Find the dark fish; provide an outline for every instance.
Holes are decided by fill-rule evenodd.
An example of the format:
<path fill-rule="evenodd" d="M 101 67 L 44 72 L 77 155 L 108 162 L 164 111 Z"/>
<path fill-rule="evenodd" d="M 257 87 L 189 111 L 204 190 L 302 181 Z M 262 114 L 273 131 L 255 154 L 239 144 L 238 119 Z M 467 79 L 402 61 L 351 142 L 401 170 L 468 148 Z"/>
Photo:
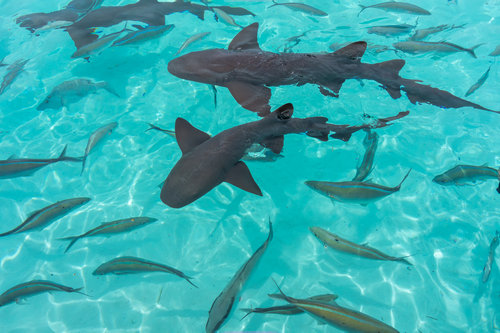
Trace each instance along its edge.
<path fill-rule="evenodd" d="M 130 256 L 126 256 L 113 259 L 99 266 L 93 273 L 93 275 L 97 275 L 114 274 L 119 275 L 152 272 L 163 272 L 176 275 L 184 279 L 196 288 L 199 288 L 190 281 L 192 278 L 186 275 L 182 272 L 172 267 L 140 258 Z"/>
<path fill-rule="evenodd" d="M 351 203 L 358 203 L 364 206 L 371 202 L 375 201 L 399 191 L 402 184 L 408 176 L 411 170 L 411 168 L 400 183 L 394 187 L 389 187 L 368 182 L 358 182 L 352 181 L 338 182 L 316 181 L 306 181 L 305 184 L 319 193 L 328 197 L 333 201 L 337 201 Z"/>
<path fill-rule="evenodd" d="M 273 237 L 272 223 L 269 221 L 269 234 L 267 239 L 241 267 L 226 286 L 213 303 L 209 312 L 209 317 L 206 326 L 206 332 L 211 333 L 216 332 L 224 323 L 230 313 L 237 296 L 243 287 L 257 263 L 264 253 Z"/>
<path fill-rule="evenodd" d="M 483 273 L 482 280 L 483 283 L 486 283 L 489 278 L 491 271 L 492 266 L 494 262 L 494 257 L 495 251 L 498 246 L 500 242 L 500 234 L 497 230 L 495 236 L 492 240 L 490 244 L 488 259 L 483 269 Z"/>
<path fill-rule="evenodd" d="M 2 306 L 14 302 L 16 302 L 21 299 L 45 292 L 59 291 L 63 291 L 69 293 L 75 292 L 87 296 L 87 295 L 79 291 L 83 288 L 73 288 L 58 284 L 49 281 L 39 280 L 34 280 L 29 282 L 19 284 L 9 289 L 0 295 L 0 306 Z"/>
<path fill-rule="evenodd" d="M 273 5 L 272 5 L 267 8 L 270 8 L 276 6 L 284 6 L 295 11 L 299 11 L 310 15 L 321 16 L 328 16 L 328 13 L 325 12 L 321 10 L 306 4 L 302 3 L 295 2 L 279 3 L 274 0 L 273 1 Z"/>
<path fill-rule="evenodd" d="M 117 122 L 113 122 L 100 128 L 93 132 L 89 138 L 85 151 L 83 158 L 81 174 L 83 173 L 85 166 L 86 159 L 92 150 L 96 146 L 108 135 L 117 127 L 118 123 Z"/>
<path fill-rule="evenodd" d="M 240 31 L 231 42 L 228 49 L 212 49 L 189 53 L 171 60 L 168 65 L 168 71 L 179 78 L 228 88 L 235 100 L 243 107 L 265 117 L 270 111 L 269 101 L 272 93 L 268 86 L 317 84 L 322 95 L 338 97 L 341 86 L 348 79 L 364 79 L 376 81 L 382 85 L 394 99 L 401 97 L 401 90 L 405 91 L 411 103 L 427 103 L 446 108 L 471 107 L 488 111 L 499 113 L 462 99 L 447 92 L 400 77 L 399 73 L 406 61 L 399 59 L 374 64 L 360 63 L 367 46 L 366 42 L 355 42 L 333 53 L 327 54 L 282 53 L 277 54 L 261 50 L 257 40 L 258 23 L 254 23 Z"/>
<path fill-rule="evenodd" d="M 423 53 L 434 52 L 446 54 L 461 52 L 465 52 L 471 55 L 472 57 L 477 58 L 474 52 L 474 48 L 475 49 L 483 44 L 479 44 L 469 49 L 460 46 L 452 43 L 446 42 L 437 42 L 417 41 L 410 40 L 394 43 L 393 46 L 397 49 L 404 52 L 416 54 L 419 53 Z"/>
<path fill-rule="evenodd" d="M 433 181 L 441 185 L 463 185 L 471 182 L 473 183 L 479 180 L 493 179 L 500 180 L 500 169 L 491 168 L 485 165 L 480 166 L 466 165 L 458 165 L 453 168 L 441 174 L 434 177 Z"/>
<path fill-rule="evenodd" d="M 29 176 L 39 169 L 48 165 L 54 163 L 62 161 L 81 162 L 83 158 L 79 158 L 69 157 L 65 156 L 67 147 L 66 145 L 58 158 L 50 159 L 18 159 L 12 158 L 5 160 L 0 160 L 0 178 L 9 178 Z"/>
<path fill-rule="evenodd" d="M 394 12 L 409 14 L 418 15 L 431 15 L 430 12 L 418 6 L 409 3 L 403 2 L 392 1 L 366 6 L 360 5 L 362 8 L 358 15 L 365 10 L 370 8 L 377 9 Z"/>
<path fill-rule="evenodd" d="M 35 229 L 40 229 L 44 228 L 49 224 L 61 218 L 73 210 L 92 200 L 89 198 L 83 197 L 81 198 L 73 198 L 60 201 L 36 211 L 32 212 L 24 222 L 15 228 L 7 232 L 0 234 L 0 237 Z"/>
<path fill-rule="evenodd" d="M 365 148 L 365 153 L 362 161 L 360 165 L 357 169 L 356 174 L 352 180 L 352 181 L 356 181 L 361 182 L 370 174 L 372 170 L 374 157 L 378 144 L 378 136 L 376 132 L 372 132 L 368 129 L 366 131 L 366 135 L 364 139 L 363 144 Z"/>
<path fill-rule="evenodd" d="M 488 78 L 491 67 L 491 64 L 487 71 L 483 74 L 479 80 L 469 88 L 465 95 L 466 97 L 470 95 L 482 86 Z"/>
<path fill-rule="evenodd" d="M 4 93 L 4 92 L 7 88 L 23 70 L 24 66 L 29 60 L 18 60 L 12 64 L 8 66 L 7 70 L 7 74 L 4 77 L 2 83 L 0 87 L 0 95 Z"/>
<path fill-rule="evenodd" d="M 289 103 L 282 106 L 261 120 L 237 126 L 226 130 L 213 137 L 195 128 L 185 120 L 177 117 L 175 128 L 176 138 L 183 155 L 170 172 L 162 188 L 161 199 L 167 205 L 174 208 L 180 208 L 198 199 L 223 182 L 227 182 L 248 192 L 261 196 L 262 192 L 254 180 L 246 164 L 240 160 L 246 152 L 254 143 L 258 143 L 270 149 L 278 155 L 283 147 L 285 134 L 294 133 L 305 133 L 310 136 L 326 141 L 330 132 L 335 132 L 332 137 L 347 140 L 353 132 L 371 126 L 382 127 L 387 125 L 383 120 L 374 125 L 351 126 L 327 124 L 327 118 L 322 117 L 300 118 L 291 118 L 293 113 L 293 105 Z"/>
<path fill-rule="evenodd" d="M 171 25 L 151 26 L 143 27 L 138 25 L 134 25 L 138 30 L 130 32 L 125 36 L 113 42 L 112 46 L 120 46 L 143 42 L 149 40 L 156 38 L 162 35 L 170 32 L 176 25 L 170 24 Z"/>
<path fill-rule="evenodd" d="M 157 218 L 141 217 L 135 217 L 103 223 L 99 226 L 88 231 L 80 235 L 62 238 L 59 240 L 69 240 L 70 242 L 65 250 L 65 254 L 75 243 L 75 242 L 82 238 L 94 236 L 107 236 L 120 233 L 125 232 L 145 226 L 147 224 L 157 221 Z"/>

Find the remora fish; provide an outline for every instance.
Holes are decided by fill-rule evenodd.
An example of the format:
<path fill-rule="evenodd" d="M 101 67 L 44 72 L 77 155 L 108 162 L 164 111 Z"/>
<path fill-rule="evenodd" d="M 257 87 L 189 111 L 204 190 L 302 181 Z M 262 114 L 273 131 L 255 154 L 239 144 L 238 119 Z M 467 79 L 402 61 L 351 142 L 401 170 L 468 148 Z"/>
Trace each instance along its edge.
<path fill-rule="evenodd" d="M 258 23 L 254 23 L 241 30 L 231 42 L 228 49 L 212 49 L 188 53 L 172 60 L 168 64 L 168 71 L 179 78 L 228 88 L 235 100 L 244 108 L 256 112 L 263 116 L 270 112 L 269 102 L 271 94 L 270 86 L 316 84 L 320 86 L 320 92 L 324 95 L 337 97 L 344 81 L 348 79 L 362 79 L 373 80 L 381 84 L 395 100 L 401 96 L 401 90 L 405 91 L 411 103 L 427 103 L 446 108 L 455 108 L 468 106 L 492 112 L 499 113 L 462 99 L 447 92 L 400 77 L 399 72 L 406 62 L 400 59 L 392 60 L 376 64 L 361 63 L 360 59 L 366 50 L 367 42 L 355 42 L 333 53 L 327 54 L 282 53 L 277 54 L 261 50 L 257 40 Z"/>
<path fill-rule="evenodd" d="M 399 25 L 393 25 L 377 26 L 373 26 L 369 28 L 367 32 L 371 34 L 375 34 L 385 36 L 396 36 L 406 34 L 413 30 L 416 26 L 406 24 L 403 24 Z"/>
<path fill-rule="evenodd" d="M 499 231 L 496 231 L 496 235 L 495 236 L 492 240 L 490 246 L 489 252 L 488 259 L 483 269 L 483 273 L 482 280 L 483 283 L 486 283 L 489 278 L 490 272 L 491 274 L 491 269 L 494 261 L 494 257 L 495 251 L 498 246 L 500 242 L 500 235 Z"/>
<path fill-rule="evenodd" d="M 98 89 L 104 89 L 115 96 L 120 97 L 109 85 L 106 81 L 98 82 L 94 82 L 88 79 L 73 79 L 64 82 L 54 87 L 50 93 L 37 108 L 37 110 L 53 109 L 57 109 L 77 102 L 89 94 L 97 93 Z"/>
<path fill-rule="evenodd" d="M 371 183 L 369 182 L 358 182 L 352 181 L 338 182 L 316 181 L 307 181 L 304 183 L 314 190 L 336 201 L 352 203 L 358 203 L 362 205 L 366 205 L 369 203 L 399 191 L 402 184 L 408 176 L 411 170 L 411 168 L 400 183 L 394 187 L 389 187 Z"/>
<path fill-rule="evenodd" d="M 86 232 L 80 235 L 62 238 L 59 240 L 69 240 L 70 242 L 65 250 L 65 254 L 75 243 L 75 242 L 82 238 L 94 236 L 108 236 L 114 234 L 125 232 L 145 226 L 147 224 L 157 221 L 157 218 L 143 217 L 134 217 L 125 219 L 102 223 L 101 225 Z"/>
<path fill-rule="evenodd" d="M 267 8 L 270 8 L 276 6 L 284 6 L 288 8 L 293 10 L 302 12 L 310 15 L 321 16 L 328 16 L 328 13 L 316 8 L 303 3 L 292 2 L 284 3 L 279 3 L 274 0 L 272 5 Z"/>
<path fill-rule="evenodd" d="M 223 10 L 219 8 L 214 8 L 216 7 L 212 8 L 217 18 L 217 19 L 221 19 L 223 21 L 227 24 L 233 26 L 243 28 L 241 25 L 237 24 L 233 18 Z"/>
<path fill-rule="evenodd" d="M 171 25 L 151 26 L 143 27 L 139 25 L 134 25 L 138 30 L 130 32 L 125 36 L 113 42 L 112 46 L 121 46 L 131 44 L 138 43 L 156 38 L 163 34 L 169 33 L 176 25 L 170 24 Z"/>
<path fill-rule="evenodd" d="M 272 223 L 269 221 L 269 234 L 266 240 L 255 252 L 241 267 L 219 295 L 213 303 L 209 312 L 209 317 L 206 326 L 206 332 L 211 333 L 216 332 L 223 324 L 230 313 L 237 296 L 243 287 L 257 263 L 264 253 L 273 237 Z"/>
<path fill-rule="evenodd" d="M 67 147 L 66 145 L 58 158 L 48 159 L 20 159 L 10 158 L 6 160 L 0 160 L 0 178 L 9 178 L 29 176 L 39 169 L 53 163 L 64 161 L 80 162 L 83 160 L 80 158 L 68 157 L 65 155 Z"/>
<path fill-rule="evenodd" d="M 92 150 L 94 148 L 108 135 L 117 127 L 118 123 L 117 122 L 113 122 L 100 128 L 93 132 L 89 138 L 85 151 L 83 158 L 81 174 L 83 173 L 85 166 L 86 159 Z"/>
<path fill-rule="evenodd" d="M 410 38 L 410 40 L 417 41 L 424 39 L 430 35 L 433 34 L 443 31 L 447 30 L 451 30 L 459 28 L 462 28 L 466 25 L 464 24 L 457 26 L 454 25 L 450 26 L 446 24 L 445 25 L 441 25 L 433 27 L 423 29 L 419 29 L 415 31 L 415 32 Z"/>
<path fill-rule="evenodd" d="M 29 282 L 19 284 L 9 289 L 0 295 L 0 306 L 2 306 L 14 302 L 16 302 L 21 299 L 45 292 L 60 291 L 71 293 L 75 292 L 83 295 L 88 296 L 87 295 L 79 291 L 83 288 L 73 288 L 62 285 L 48 281 L 40 280 L 34 280 Z"/>
<path fill-rule="evenodd" d="M 466 165 L 458 165 L 453 168 L 441 174 L 434 177 L 433 181 L 441 185 L 463 185 L 469 182 L 475 182 L 479 180 L 494 179 L 500 180 L 500 169 L 491 168 L 485 165 L 480 166 Z"/>
<path fill-rule="evenodd" d="M 36 211 L 32 212 L 25 221 L 15 228 L 7 232 L 0 234 L 0 237 L 23 232 L 34 229 L 40 229 L 44 228 L 49 224 L 61 218 L 73 210 L 92 200 L 90 198 L 82 197 L 80 198 L 73 198 L 60 201 Z"/>
<path fill-rule="evenodd" d="M 193 279 L 182 272 L 172 267 L 140 258 L 129 256 L 125 256 L 123 257 L 115 258 L 99 266 L 93 273 L 93 275 L 97 275 L 114 274 L 119 275 L 150 272 L 163 272 L 176 275 L 184 279 L 196 288 L 199 288 L 189 280 Z"/>
<path fill-rule="evenodd" d="M 100 52 L 104 49 L 112 45 L 112 43 L 120 37 L 127 29 L 126 24 L 123 29 L 117 32 L 111 33 L 103 36 L 92 42 L 77 48 L 77 50 L 72 54 L 71 58 L 84 58 L 88 59 L 92 55 Z"/>
<path fill-rule="evenodd" d="M 8 66 L 7 70 L 7 74 L 4 77 L 2 83 L 0 87 L 0 95 L 4 93 L 4 92 L 7 88 L 23 70 L 24 66 L 28 61 L 29 60 L 18 60 L 12 64 Z"/>
<path fill-rule="evenodd" d="M 184 42 L 176 53 L 176 55 L 180 54 L 183 50 L 193 43 L 197 41 L 202 39 L 210 34 L 212 32 L 203 32 L 199 33 L 190 37 L 185 41 Z"/>
<path fill-rule="evenodd" d="M 479 80 L 469 88 L 465 95 L 466 97 L 470 95 L 482 86 L 488 78 L 491 67 L 491 64 L 487 71 L 483 74 Z"/>
<path fill-rule="evenodd" d="M 270 296 L 277 299 L 282 299 L 304 311 L 320 321 L 346 331 L 351 332 L 394 333 L 398 333 L 398 331 L 392 327 L 374 318 L 360 312 L 339 306 L 335 301 L 333 304 L 326 303 L 319 301 L 315 301 L 308 299 L 296 299 L 288 296 L 283 293 L 276 283 L 281 295 L 274 295 Z"/>
<path fill-rule="evenodd" d="M 402 257 L 394 257 L 383 253 L 378 250 L 368 246 L 364 245 L 360 245 L 347 240 L 340 237 L 339 236 L 319 227 L 309 227 L 310 231 L 326 246 L 328 246 L 339 251 L 359 256 L 370 259 L 389 261 L 396 261 L 401 262 L 407 265 L 413 265 Z"/>
<path fill-rule="evenodd" d="M 376 132 L 372 132 L 368 129 L 366 131 L 366 135 L 363 141 L 363 144 L 365 148 L 365 153 L 362 161 L 360 165 L 357 169 L 356 174 L 352 180 L 352 181 L 356 181 L 361 182 L 370 174 L 372 170 L 374 157 L 378 144 L 378 135 Z"/>
<path fill-rule="evenodd" d="M 417 15 L 431 15 L 430 12 L 418 6 L 408 3 L 404 2 L 390 1 L 391 2 L 386 2 L 372 5 L 368 6 L 358 5 L 362 8 L 358 14 L 358 15 L 365 10 L 371 8 L 394 12 Z"/>
<path fill-rule="evenodd" d="M 287 315 L 293 315 L 302 314 L 305 312 L 296 306 L 291 304 L 287 304 L 289 305 L 276 306 L 264 308 L 241 308 L 240 310 L 247 312 L 241 320 L 247 316 L 252 313 L 276 314 Z M 332 294 L 325 294 L 321 295 L 314 296 L 307 298 L 307 300 L 323 302 L 327 303 L 335 301 L 339 296 Z M 273 294 L 268 295 L 272 298 L 275 297 L 279 297 L 279 295 Z"/>
<path fill-rule="evenodd" d="M 446 42 L 438 42 L 416 41 L 411 41 L 405 41 L 394 43 L 393 46 L 397 49 L 404 52 L 416 54 L 421 53 L 434 52 L 447 54 L 461 52 L 465 52 L 471 55 L 472 57 L 477 58 L 474 52 L 474 48 L 475 49 L 483 44 L 479 44 L 469 49 L 460 46 L 452 43 Z"/>
<path fill-rule="evenodd" d="M 271 149 L 274 153 L 279 154 L 282 150 L 285 134 L 294 133 L 305 133 L 310 136 L 326 141 L 330 131 L 334 131 L 333 137 L 347 140 L 353 132 L 370 126 L 365 125 L 359 126 L 334 125 L 326 123 L 327 119 L 323 117 L 299 118 L 291 118 L 293 113 L 293 105 L 289 103 L 278 108 L 274 112 L 258 121 L 252 122 L 234 127 L 226 130 L 213 137 L 195 128 L 185 120 L 177 117 L 175 128 L 176 138 L 183 155 L 170 172 L 164 183 L 161 192 L 161 200 L 170 207 L 180 208 L 198 199 L 224 181 L 251 193 L 262 196 L 262 192 L 254 180 L 246 164 L 240 160 L 253 143 L 259 143 Z M 385 122 L 379 120 L 378 127 L 386 126 Z"/>

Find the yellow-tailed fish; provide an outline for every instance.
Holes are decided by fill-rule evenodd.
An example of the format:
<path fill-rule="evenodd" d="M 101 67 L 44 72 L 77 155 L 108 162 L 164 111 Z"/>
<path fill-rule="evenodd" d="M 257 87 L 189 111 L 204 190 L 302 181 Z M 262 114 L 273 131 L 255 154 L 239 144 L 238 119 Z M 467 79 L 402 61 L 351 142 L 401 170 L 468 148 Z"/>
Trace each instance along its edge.
<path fill-rule="evenodd" d="M 23 232 L 34 229 L 41 229 L 45 227 L 49 224 L 64 216 L 72 210 L 77 208 L 91 200 L 90 198 L 83 197 L 79 198 L 73 198 L 60 201 L 36 211 L 30 214 L 30 215 L 22 224 L 7 232 L 0 234 L 0 237 Z"/>
<path fill-rule="evenodd" d="M 203 32 L 199 33 L 190 37 L 184 42 L 176 53 L 176 55 L 177 55 L 183 51 L 186 48 L 193 43 L 199 40 L 200 40 L 210 34 L 212 32 Z"/>
<path fill-rule="evenodd" d="M 336 201 L 351 203 L 357 203 L 363 205 L 367 205 L 367 204 L 399 191 L 402 184 L 408 176 L 411 170 L 411 168 L 400 183 L 394 187 L 389 187 L 368 182 L 347 181 L 343 182 L 311 181 L 307 181 L 304 183 L 314 190 Z"/>
<path fill-rule="evenodd" d="M 494 253 L 500 242 L 500 235 L 499 231 L 496 231 L 496 235 L 495 236 L 492 240 L 490 246 L 488 259 L 483 269 L 483 273 L 482 280 L 483 283 L 486 283 L 489 278 L 494 260 Z"/>
<path fill-rule="evenodd" d="M 442 174 L 438 175 L 433 178 L 433 182 L 437 183 L 441 185 L 464 185 L 468 183 L 473 183 L 477 181 L 491 179 L 495 179 L 500 181 L 500 169 L 491 168 L 485 165 L 480 166 L 466 165 L 458 165 L 453 168 L 447 171 Z M 500 194 L 500 184 L 497 190 Z"/>
<path fill-rule="evenodd" d="M 484 74 L 480 77 L 478 81 L 471 86 L 468 90 L 465 95 L 466 97 L 470 95 L 482 86 L 488 78 L 491 67 L 491 64 L 490 66 Z"/>
<path fill-rule="evenodd" d="M 290 297 L 284 294 L 276 283 L 281 294 L 270 296 L 277 299 L 282 299 L 304 311 L 312 316 L 320 322 L 334 326 L 342 330 L 349 332 L 376 333 L 398 333 L 398 331 L 392 327 L 378 320 L 363 313 L 350 309 L 339 306 L 337 303 L 333 302 L 332 304 L 319 301 L 315 301 L 308 299 L 298 299 Z"/>
<path fill-rule="evenodd" d="M 406 2 L 391 1 L 389 2 L 380 3 L 368 6 L 358 5 L 362 8 L 358 14 L 358 16 L 365 10 L 370 8 L 377 9 L 385 10 L 386 11 L 402 13 L 416 15 L 431 15 L 430 12 L 420 7 Z"/>
<path fill-rule="evenodd" d="M 93 132 L 89 138 L 85 151 L 83 158 L 81 174 L 83 173 L 85 166 L 86 158 L 95 147 L 108 135 L 117 127 L 118 123 L 117 122 L 113 122 L 100 128 Z"/>
<path fill-rule="evenodd" d="M 59 240 L 69 240 L 70 242 L 65 251 L 66 252 L 74 245 L 76 241 L 82 238 L 94 236 L 108 236 L 114 234 L 125 232 L 141 227 L 158 220 L 156 218 L 144 217 L 135 217 L 103 223 L 99 226 L 88 231 L 80 235 L 62 238 Z"/>
<path fill-rule="evenodd" d="M 182 272 L 172 267 L 137 257 L 125 256 L 113 259 L 99 266 L 93 273 L 93 275 L 98 275 L 113 274 L 118 275 L 153 272 L 163 272 L 176 275 L 184 279 L 196 288 L 199 288 L 189 280 L 193 279 Z"/>
<path fill-rule="evenodd" d="M 243 28 L 244 27 L 238 24 L 237 24 L 231 16 L 221 9 L 220 8 L 212 7 L 213 12 L 216 14 L 217 19 L 219 19 L 232 26 Z"/>
<path fill-rule="evenodd" d="M 364 139 L 363 144 L 365 148 L 365 153 L 362 160 L 361 164 L 357 169 L 355 177 L 354 176 L 353 181 L 357 181 L 360 182 L 364 180 L 371 172 L 373 167 L 373 163 L 375 154 L 378 144 L 378 134 L 375 132 L 371 132 L 369 128 L 366 132 L 366 135 Z"/>
<path fill-rule="evenodd" d="M 364 245 L 357 244 L 342 238 L 337 235 L 319 227 L 310 227 L 310 230 L 323 244 L 339 251 L 355 255 L 370 259 L 389 261 L 396 261 L 401 262 L 408 265 L 413 265 L 408 261 L 403 257 L 394 257 L 381 252 L 378 250 L 368 246 Z"/>
<path fill-rule="evenodd" d="M 295 11 L 299 11 L 310 15 L 321 16 L 328 16 L 328 13 L 325 12 L 321 10 L 311 6 L 303 3 L 293 2 L 279 3 L 274 0 L 273 1 L 273 5 L 272 5 L 267 8 L 270 8 L 276 6 L 284 6 L 290 9 Z"/>

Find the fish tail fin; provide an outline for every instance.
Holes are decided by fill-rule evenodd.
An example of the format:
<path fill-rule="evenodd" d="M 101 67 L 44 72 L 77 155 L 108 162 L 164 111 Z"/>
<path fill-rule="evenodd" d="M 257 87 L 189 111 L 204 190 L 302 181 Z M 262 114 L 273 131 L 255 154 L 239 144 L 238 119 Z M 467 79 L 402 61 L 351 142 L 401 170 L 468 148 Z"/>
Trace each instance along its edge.
<path fill-rule="evenodd" d="M 14 229 L 0 234 L 0 237 L 3 237 L 14 233 L 20 228 L 16 228 Z"/>
<path fill-rule="evenodd" d="M 188 283 L 189 283 L 195 287 L 196 288 L 200 288 L 192 282 L 191 281 L 192 278 L 188 276 L 184 276 L 184 277 Z"/>
<path fill-rule="evenodd" d="M 469 49 L 466 49 L 466 50 L 472 57 L 477 58 L 477 57 L 474 51 L 480 46 L 484 44 L 485 43 L 482 43 L 478 44 Z"/>
<path fill-rule="evenodd" d="M 268 294 L 269 297 L 276 299 L 281 299 L 286 301 L 290 303 L 293 303 L 294 299 L 290 297 L 289 297 L 285 294 L 284 293 L 280 288 L 277 283 L 274 279 L 272 279 L 274 283 L 278 289 L 280 293 L 281 294 Z"/>
<path fill-rule="evenodd" d="M 78 293 L 84 295 L 88 297 L 90 297 L 89 295 L 84 293 L 79 290 L 81 290 L 84 288 L 82 287 L 78 288 L 74 288 L 71 290 L 69 291 L 72 292 Z"/>
<path fill-rule="evenodd" d="M 240 310 L 246 312 L 246 314 L 239 320 L 241 321 L 245 318 L 250 314 L 254 312 L 255 311 L 251 308 L 240 308 Z"/>
<path fill-rule="evenodd" d="M 114 95 L 119 98 L 121 98 L 121 96 L 108 84 L 110 83 L 104 82 L 103 87 L 104 89 L 113 95 Z"/>
<path fill-rule="evenodd" d="M 63 150 L 57 159 L 60 160 L 64 160 L 66 157 L 67 146 L 66 144 Z"/>
<path fill-rule="evenodd" d="M 409 262 L 406 258 L 410 257 L 411 256 L 413 255 L 408 255 L 406 256 L 400 257 L 395 261 L 401 262 L 407 265 L 412 266 L 413 266 L 413 264 Z"/>
<path fill-rule="evenodd" d="M 406 179 L 409 175 L 412 170 L 411 168 L 410 168 L 407 173 L 402 180 L 398 185 L 396 188 L 399 190 L 401 186 Z"/>
<path fill-rule="evenodd" d="M 267 7 L 268 8 L 269 8 L 279 5 L 275 0 L 272 0 L 273 4 Z"/>
<path fill-rule="evenodd" d="M 86 159 L 88 155 L 85 155 L 83 158 L 82 163 L 82 167 L 80 176 L 81 174 L 82 176 L 85 167 Z"/>
<path fill-rule="evenodd" d="M 82 237 L 78 236 L 70 236 L 72 237 L 59 238 L 58 240 L 70 241 L 70 242 L 66 248 L 64 252 L 65 254 L 76 242 L 76 241 L 80 239 Z"/>
<path fill-rule="evenodd" d="M 59 156 L 56 160 L 59 161 L 70 161 L 79 162 L 83 159 L 80 157 L 81 158 L 70 157 L 66 156 L 67 146 L 68 145 L 66 145 L 63 150 Z"/>
<path fill-rule="evenodd" d="M 361 13 L 362 12 L 366 9 L 368 8 L 368 6 L 360 5 L 358 5 L 362 8 L 361 9 L 358 14 L 358 16 L 357 14 L 358 18 Z"/>

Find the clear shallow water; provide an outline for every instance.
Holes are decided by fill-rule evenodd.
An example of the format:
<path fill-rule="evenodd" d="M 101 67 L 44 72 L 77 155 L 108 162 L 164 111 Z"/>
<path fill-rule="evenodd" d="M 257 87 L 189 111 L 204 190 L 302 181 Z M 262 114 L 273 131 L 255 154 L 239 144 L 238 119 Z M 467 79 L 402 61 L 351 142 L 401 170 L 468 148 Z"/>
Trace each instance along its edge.
<path fill-rule="evenodd" d="M 334 123 L 360 124 L 363 112 L 380 118 L 410 109 L 410 115 L 376 132 L 380 135 L 372 181 L 395 186 L 410 167 L 413 171 L 399 192 L 366 207 L 332 202 L 303 185 L 306 180 L 344 181 L 352 178 L 363 153 L 363 133 L 356 133 L 348 144 L 338 141 L 320 142 L 303 135 L 287 135 L 282 159 L 272 163 L 247 162 L 264 195 L 261 199 L 224 183 L 193 204 L 179 210 L 171 209 L 160 202 L 158 186 L 181 155 L 173 138 L 147 129 L 146 121 L 171 129 L 177 116 L 186 118 L 195 126 L 212 134 L 258 118 L 240 107 L 225 88 L 218 88 L 218 107 L 214 109 L 212 89 L 207 85 L 181 80 L 168 73 L 166 66 L 184 40 L 197 32 L 211 31 L 211 35 L 183 52 L 227 46 L 239 29 L 217 22 L 207 13 L 204 22 L 186 12 L 166 16 L 166 22 L 177 26 L 170 34 L 139 46 L 107 49 L 87 62 L 69 57 L 76 49 L 65 31 L 48 31 L 36 36 L 15 24 L 15 18 L 25 14 L 56 10 L 65 5 L 55 1 L 1 2 L 0 57 L 7 63 L 30 58 L 21 74 L 0 97 L 0 159 L 12 156 L 40 158 L 57 157 L 66 143 L 70 157 L 82 155 L 91 132 L 115 120 L 120 126 L 88 157 L 86 171 L 80 177 L 80 163 L 55 163 L 28 177 L 1 180 L 0 199 L 1 230 L 11 230 L 35 210 L 69 197 L 90 196 L 93 201 L 40 231 L 8 236 L 0 239 L 0 292 L 22 282 L 40 278 L 83 289 L 91 298 L 76 294 L 53 293 L 28 298 L 26 305 L 11 304 L 0 308 L 2 332 L 61 332 L 142 331 L 203 332 L 211 304 L 239 268 L 267 237 L 267 219 L 272 219 L 276 235 L 242 292 L 222 331 L 331 332 L 333 327 L 319 325 L 309 316 L 250 315 L 242 321 L 239 308 L 277 305 L 266 295 L 277 291 L 270 277 L 276 279 L 290 296 L 305 297 L 325 293 L 339 294 L 338 304 L 364 312 L 404 332 L 496 332 L 500 326 L 500 300 L 498 258 L 487 284 L 481 284 L 481 273 L 495 229 L 500 229 L 498 182 L 488 181 L 475 186 L 441 187 L 430 180 L 458 163 L 500 165 L 498 115 L 468 108 L 444 110 L 430 105 L 411 105 L 406 97 L 394 100 L 373 82 L 345 81 L 338 99 L 325 97 L 313 85 L 273 87 L 272 108 L 293 101 L 296 117 L 326 116 Z M 446 40 L 467 47 L 480 43 L 477 60 L 462 52 L 445 57 L 367 52 L 362 60 L 368 64 L 401 57 L 407 62 L 400 75 L 415 78 L 461 97 L 495 59 L 487 56 L 498 44 L 500 2 L 475 2 L 421 1 L 417 4 L 433 12 L 432 16 L 419 18 L 418 27 L 466 23 L 466 28 L 438 34 L 430 40 Z M 257 17 L 234 17 L 240 25 L 260 22 L 259 40 L 263 50 L 281 51 L 286 39 L 312 29 L 293 50 L 297 52 L 328 52 L 329 44 L 360 40 L 387 46 L 399 39 L 367 34 L 365 26 L 416 22 L 413 16 L 366 9 L 358 19 L 358 3 L 310 1 L 306 2 L 331 14 L 325 18 L 312 17 L 277 6 L 266 10 L 269 1 L 216 1 L 217 5 L 242 6 L 256 13 Z M 198 290 L 175 276 L 158 274 L 93 277 L 93 269 L 109 259 L 128 254 L 171 265 L 194 277 Z M 107 81 L 123 98 L 118 98 L 102 90 L 66 108 L 39 112 L 36 108 L 54 86 L 75 76 Z M 317 225 L 358 243 L 366 243 L 392 255 L 409 255 L 413 266 L 354 258 L 323 247 L 307 228 Z M 126 234 L 81 240 L 65 255 L 66 243 L 56 239 L 79 234 L 104 222 L 140 215 L 159 218 L 158 222 Z M 493 64 L 488 81 L 467 99 L 498 110 L 498 64 Z M 105 1 L 103 5 L 123 5 L 131 2 Z"/>

